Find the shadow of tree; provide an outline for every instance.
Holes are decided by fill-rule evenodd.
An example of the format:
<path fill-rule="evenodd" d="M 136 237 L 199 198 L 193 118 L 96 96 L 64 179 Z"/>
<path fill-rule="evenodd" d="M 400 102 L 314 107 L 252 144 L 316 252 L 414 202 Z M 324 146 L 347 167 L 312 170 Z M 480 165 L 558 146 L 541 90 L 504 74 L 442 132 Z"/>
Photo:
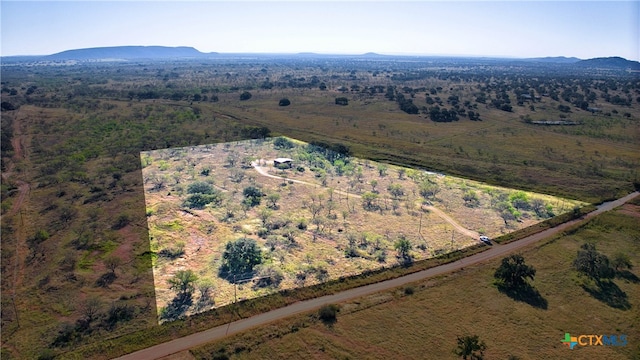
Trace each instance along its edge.
<path fill-rule="evenodd" d="M 117 277 L 115 273 L 113 272 L 109 272 L 102 274 L 96 281 L 96 286 L 101 287 L 107 287 L 114 282 Z"/>
<path fill-rule="evenodd" d="M 198 300 L 195 305 L 195 310 L 196 312 L 200 312 L 204 309 L 206 309 L 214 305 L 215 305 L 215 301 L 213 300 L 209 294 L 205 295 L 207 296 L 201 296 Z"/>
<path fill-rule="evenodd" d="M 161 310 L 160 318 L 164 320 L 169 320 L 169 321 L 178 319 L 184 316 L 193 303 L 192 294 L 188 292 L 184 293 L 180 292 L 182 293 L 177 294 L 173 299 L 166 307 Z"/>
<path fill-rule="evenodd" d="M 616 271 L 616 278 L 619 278 L 632 283 L 640 283 L 640 278 L 633 273 L 628 270 L 618 270 L 620 271 Z"/>
<path fill-rule="evenodd" d="M 502 284 L 498 284 L 498 290 L 502 293 L 506 295 L 514 300 L 526 303 L 532 306 L 537 308 L 546 310 L 548 307 L 548 302 L 539 292 L 539 291 L 529 284 L 524 285 L 516 287 L 508 287 Z"/>
<path fill-rule="evenodd" d="M 631 308 L 631 304 L 629 302 L 627 294 L 618 287 L 613 281 L 607 280 L 603 280 L 590 284 L 583 284 L 582 288 L 595 298 L 611 307 L 623 310 L 627 310 Z"/>

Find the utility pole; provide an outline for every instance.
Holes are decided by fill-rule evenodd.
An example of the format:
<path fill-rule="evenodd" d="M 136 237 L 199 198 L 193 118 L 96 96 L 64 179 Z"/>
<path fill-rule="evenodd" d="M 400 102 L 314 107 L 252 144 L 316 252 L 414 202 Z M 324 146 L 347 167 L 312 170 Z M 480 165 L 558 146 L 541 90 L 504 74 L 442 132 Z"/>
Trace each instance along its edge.
<path fill-rule="evenodd" d="M 452 230 L 451 246 L 451 251 L 453 251 L 453 247 L 454 239 L 455 230 L 453 228 Z"/>

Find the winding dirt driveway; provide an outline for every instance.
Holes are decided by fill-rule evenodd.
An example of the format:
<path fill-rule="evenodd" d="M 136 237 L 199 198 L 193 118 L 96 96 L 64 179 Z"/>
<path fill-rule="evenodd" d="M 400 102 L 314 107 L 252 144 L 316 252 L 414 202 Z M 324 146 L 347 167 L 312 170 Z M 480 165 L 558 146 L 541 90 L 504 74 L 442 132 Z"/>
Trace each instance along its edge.
<path fill-rule="evenodd" d="M 157 359 L 189 349 L 234 334 L 287 317 L 316 309 L 324 305 L 343 302 L 356 298 L 402 286 L 414 282 L 462 269 L 464 267 L 484 262 L 495 258 L 502 257 L 549 237 L 557 234 L 572 226 L 578 224 L 599 214 L 613 209 L 638 196 L 640 192 L 636 192 L 614 201 L 601 204 L 596 210 L 579 219 L 573 220 L 514 242 L 498 246 L 494 246 L 483 252 L 446 264 L 393 279 L 344 291 L 334 294 L 299 302 L 255 316 L 212 328 L 204 331 L 170 341 L 145 349 L 123 356 L 117 359 L 128 360 Z"/>
<path fill-rule="evenodd" d="M 457 231 L 478 241 L 480 235 L 478 232 L 467 229 L 458 223 L 456 221 L 441 210 L 431 205 L 425 206 L 422 207 L 431 211 L 440 217 L 445 221 L 453 226 Z M 270 178 L 284 180 L 307 185 L 312 186 L 318 186 L 320 185 L 299 180 L 291 179 L 284 177 L 269 174 L 265 167 L 258 166 L 258 163 L 254 161 L 251 164 L 256 171 L 261 175 Z M 334 192 L 340 194 L 357 198 L 361 198 L 361 196 L 357 194 L 349 193 L 336 189 Z"/>

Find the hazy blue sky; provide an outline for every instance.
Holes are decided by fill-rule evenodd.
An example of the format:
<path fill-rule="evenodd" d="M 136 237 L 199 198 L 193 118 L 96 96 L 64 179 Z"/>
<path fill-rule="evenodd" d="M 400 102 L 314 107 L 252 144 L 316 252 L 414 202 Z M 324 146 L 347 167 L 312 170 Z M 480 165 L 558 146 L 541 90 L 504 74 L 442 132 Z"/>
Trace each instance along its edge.
<path fill-rule="evenodd" d="M 520 57 L 571 56 L 582 58 L 617 56 L 640 61 L 640 1 L 635 1 L 535 1 L 531 2 L 501 1 L 444 2 L 430 1 L 391 2 L 371 1 L 290 1 L 286 2 L 264 1 L 197 1 L 144 1 L 140 2 L 120 1 L 101 2 L 95 1 L 45 2 L 1 0 L 1 55 L 18 55 L 48 54 L 76 48 L 128 45 L 192 46 L 203 52 L 307 52 L 356 54 L 370 52 L 390 54 L 474 55 Z"/>

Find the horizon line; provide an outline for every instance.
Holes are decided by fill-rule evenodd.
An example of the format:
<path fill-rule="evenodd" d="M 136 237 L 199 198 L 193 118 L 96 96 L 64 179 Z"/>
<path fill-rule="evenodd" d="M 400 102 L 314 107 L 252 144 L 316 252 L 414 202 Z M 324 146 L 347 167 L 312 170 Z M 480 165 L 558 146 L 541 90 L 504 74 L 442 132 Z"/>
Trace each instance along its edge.
<path fill-rule="evenodd" d="M 204 52 L 192 46 L 181 45 L 179 46 L 155 45 L 116 45 L 112 46 L 100 46 L 69 49 L 47 54 L 24 54 L 0 55 L 0 58 L 19 57 L 44 57 L 59 54 L 65 52 L 79 50 L 102 49 L 129 47 L 151 47 L 174 48 L 191 48 L 204 55 L 302 55 L 341 56 L 360 56 L 371 55 L 388 56 L 411 57 L 441 57 L 491 59 L 513 59 L 511 60 L 526 59 L 561 58 L 570 59 L 586 60 L 598 58 L 613 58 L 618 57 L 630 61 L 640 62 L 640 60 L 632 59 L 628 59 L 618 55 L 601 56 L 597 56 L 586 58 L 581 58 L 576 56 L 558 55 L 529 56 L 509 55 L 489 55 L 471 54 L 429 53 L 395 52 L 384 52 L 368 51 L 360 53 L 315 51 L 279 51 L 267 52 L 262 51 L 254 52 L 220 52 L 216 51 Z"/>

